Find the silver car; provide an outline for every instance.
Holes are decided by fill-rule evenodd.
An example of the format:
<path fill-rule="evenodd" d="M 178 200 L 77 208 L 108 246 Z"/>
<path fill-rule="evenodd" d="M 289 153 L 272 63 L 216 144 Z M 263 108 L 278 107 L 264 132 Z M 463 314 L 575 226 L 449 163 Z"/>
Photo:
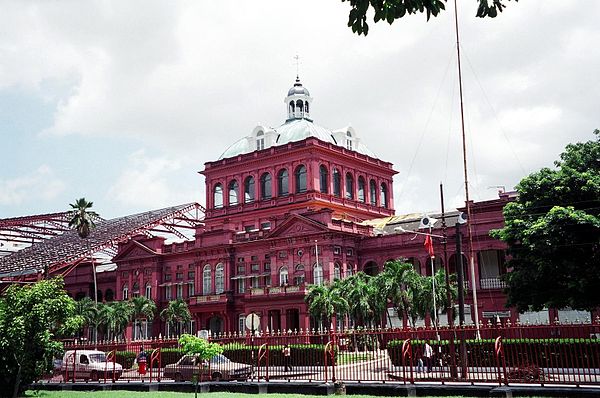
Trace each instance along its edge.
<path fill-rule="evenodd" d="M 186 355 L 174 364 L 165 366 L 163 378 L 171 378 L 177 381 L 191 380 L 196 376 L 198 381 L 211 380 L 215 381 L 230 380 L 245 380 L 249 378 L 253 370 L 250 365 L 234 362 L 223 355 L 219 354 L 211 358 L 210 361 L 201 361 L 198 356 L 190 355 Z"/>

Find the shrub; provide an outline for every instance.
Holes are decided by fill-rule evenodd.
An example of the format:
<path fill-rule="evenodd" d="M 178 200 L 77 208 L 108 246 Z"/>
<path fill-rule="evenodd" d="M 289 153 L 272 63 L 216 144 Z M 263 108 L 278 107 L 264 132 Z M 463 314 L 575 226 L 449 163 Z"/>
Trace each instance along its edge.
<path fill-rule="evenodd" d="M 290 344 L 291 357 L 290 361 L 293 366 L 309 366 L 311 365 L 320 366 L 324 364 L 324 350 L 325 346 L 320 344 Z M 254 346 L 254 357 L 252 354 L 252 346 L 235 343 L 224 345 L 223 354 L 232 361 L 241 363 L 252 364 L 253 358 L 255 363 L 258 357 L 258 346 Z M 283 349 L 284 345 L 273 345 L 268 347 L 269 351 L 269 366 L 284 366 Z"/>
<path fill-rule="evenodd" d="M 124 370 L 125 369 L 131 369 L 136 358 L 136 353 L 132 351 L 116 351 L 115 354 L 115 362 L 121 364 Z"/>
<path fill-rule="evenodd" d="M 176 363 L 181 357 L 185 354 L 183 350 L 179 348 L 165 348 L 161 349 L 161 366 L 163 367 L 167 365 Z"/>

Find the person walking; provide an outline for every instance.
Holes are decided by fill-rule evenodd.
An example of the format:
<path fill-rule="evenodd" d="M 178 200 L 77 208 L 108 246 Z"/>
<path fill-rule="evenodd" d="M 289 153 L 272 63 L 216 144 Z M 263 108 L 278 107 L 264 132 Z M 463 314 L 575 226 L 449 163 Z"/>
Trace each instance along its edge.
<path fill-rule="evenodd" d="M 282 351 L 283 351 L 284 367 L 284 371 L 287 372 L 289 368 L 290 372 L 292 370 L 291 361 L 291 350 L 288 344 L 285 344 Z"/>
<path fill-rule="evenodd" d="M 432 367 L 433 354 L 433 350 L 431 346 L 426 341 L 425 343 L 423 355 L 423 356 L 427 370 L 427 373 L 431 373 Z"/>

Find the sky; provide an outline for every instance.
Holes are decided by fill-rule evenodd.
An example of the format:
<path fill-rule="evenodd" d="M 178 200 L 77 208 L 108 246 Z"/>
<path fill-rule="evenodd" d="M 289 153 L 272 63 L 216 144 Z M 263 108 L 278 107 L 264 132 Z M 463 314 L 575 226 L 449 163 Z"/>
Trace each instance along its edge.
<path fill-rule="evenodd" d="M 198 173 L 206 162 L 217 160 L 229 145 L 246 135 L 258 124 L 275 127 L 285 122 L 286 108 L 283 101 L 297 74 L 294 56 L 298 55 L 300 79 L 314 98 L 310 112 L 316 124 L 332 129 L 351 125 L 377 157 L 395 164 L 394 197 L 397 214 L 439 211 L 439 184 L 443 182 L 447 209 L 462 205 L 465 199 L 453 8 L 428 21 L 422 13 L 398 20 L 392 25 L 371 23 L 368 36 L 356 36 L 347 25 L 349 5 L 338 0 L 272 1 L 37 1 L 0 1 L 0 218 L 63 211 L 80 196 L 94 202 L 94 209 L 105 219 L 188 202 L 205 203 L 204 178 Z M 558 0 L 508 2 L 506 10 L 495 19 L 475 18 L 477 0 L 459 0 L 468 174 L 471 200 L 494 199 L 500 186 L 509 191 L 526 175 L 543 167 L 551 167 L 567 143 L 591 140 L 593 130 L 599 127 L 600 89 L 600 2 L 593 0 L 570 2 Z"/>

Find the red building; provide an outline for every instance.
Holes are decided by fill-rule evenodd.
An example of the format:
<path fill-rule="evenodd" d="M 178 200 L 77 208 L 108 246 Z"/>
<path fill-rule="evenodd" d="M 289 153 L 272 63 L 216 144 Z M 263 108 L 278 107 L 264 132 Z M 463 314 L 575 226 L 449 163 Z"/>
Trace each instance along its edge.
<path fill-rule="evenodd" d="M 202 173 L 206 182 L 205 216 L 201 223 L 182 213 L 199 208 L 198 204 L 188 204 L 107 221 L 91 238 L 93 248 L 104 249 L 111 242 L 121 242 L 110 264 L 98 267 L 98 298 L 105 301 L 121 300 L 140 295 L 153 299 L 161 310 L 171 299 L 186 299 L 194 319 L 185 329 L 192 332 L 205 329 L 215 332 L 243 330 L 245 317 L 252 312 L 260 316 L 261 328 L 294 330 L 313 327 L 304 300 L 308 284 L 321 284 L 362 271 L 373 276 L 382 270 L 387 260 L 406 258 L 420 274 L 432 275 L 432 264 L 424 245 L 424 236 L 405 232 L 418 230 L 424 213 L 395 216 L 393 205 L 393 176 L 397 173 L 389 162 L 377 158 L 365 145 L 360 136 L 352 127 L 330 130 L 315 124 L 310 117 L 312 99 L 298 79 L 284 100 L 287 110 L 286 121 L 276 129 L 260 126 L 228 148 L 218 160 L 207 162 Z M 515 194 L 501 192 L 498 199 L 471 203 L 470 239 L 464 239 L 467 321 L 478 319 L 483 322 L 500 318 L 546 321 L 584 315 L 554 311 L 520 315 L 506 307 L 500 275 L 505 274 L 504 243 L 490 237 L 489 231 L 503 226 L 502 208 Z M 83 260 L 93 252 L 85 252 L 71 231 L 0 260 L 0 277 L 10 280 L 41 278 L 47 272 L 64 274 L 68 291 L 75 298 L 94 295 L 90 263 Z M 439 213 L 426 215 L 438 220 L 433 226 L 433 236 L 447 235 L 446 249 L 439 238 L 434 238 L 435 268 L 448 266 L 452 273 L 456 271 L 455 234 L 459 209 L 447 213 L 444 221 Z M 187 220 L 195 233 L 193 239 L 175 243 L 143 233 L 159 224 L 170 230 L 181 220 Z M 153 323 L 140 328 L 129 328 L 128 335 L 133 338 L 171 334 L 169 326 L 156 317 Z M 64 223 L 65 213 L 35 218 L 39 222 L 50 217 L 56 226 L 58 216 Z M 24 218 L 2 220 L 8 229 L 22 223 Z M 400 326 L 403 321 L 390 311 L 391 326 Z M 26 240 L 40 229 L 36 226 L 26 230 Z M 473 308 L 473 286 L 477 293 L 477 309 Z M 461 233 L 467 237 L 467 227 L 461 226 Z"/>
<path fill-rule="evenodd" d="M 114 261 L 118 268 L 101 276 L 100 289 L 120 300 L 136 295 L 145 295 L 155 300 L 160 308 L 174 298 L 186 298 L 193 316 L 192 331 L 207 329 L 214 332 L 242 330 L 245 316 L 252 312 L 259 315 L 262 327 L 272 329 L 305 329 L 311 326 L 304 300 L 307 284 L 322 283 L 360 271 L 373 275 L 381 270 L 385 261 L 402 257 L 409 259 L 422 274 L 431 274 L 428 256 L 423 247 L 423 238 L 397 232 L 400 225 L 408 230 L 417 228 L 422 215 L 394 216 L 392 191 L 394 171 L 391 163 L 378 159 L 364 144 L 352 127 L 330 130 L 317 125 L 310 118 L 311 98 L 307 89 L 297 80 L 286 96 L 287 120 L 277 128 L 256 127 L 251 134 L 235 143 L 216 161 L 207 162 L 202 173 L 206 180 L 206 212 L 203 226 L 197 228 L 194 241 L 166 244 L 164 239 L 138 237 L 120 246 Z M 503 243 L 489 237 L 489 230 L 502 226 L 502 208 L 510 198 L 510 194 L 501 194 L 499 199 L 473 204 L 471 222 L 476 283 L 479 290 L 479 317 L 516 316 L 505 309 L 500 276 L 504 271 Z M 438 256 L 434 265 L 442 267 L 444 257 L 441 243 L 433 242 Z M 167 326 L 156 319 L 153 332 L 168 334 Z M 454 247 L 449 245 L 447 259 L 452 270 L 455 263 Z M 453 226 L 458 212 L 448 213 L 447 224 Z M 454 228 L 448 228 L 449 242 L 453 242 Z M 435 225 L 434 233 L 439 233 L 441 226 Z"/>

